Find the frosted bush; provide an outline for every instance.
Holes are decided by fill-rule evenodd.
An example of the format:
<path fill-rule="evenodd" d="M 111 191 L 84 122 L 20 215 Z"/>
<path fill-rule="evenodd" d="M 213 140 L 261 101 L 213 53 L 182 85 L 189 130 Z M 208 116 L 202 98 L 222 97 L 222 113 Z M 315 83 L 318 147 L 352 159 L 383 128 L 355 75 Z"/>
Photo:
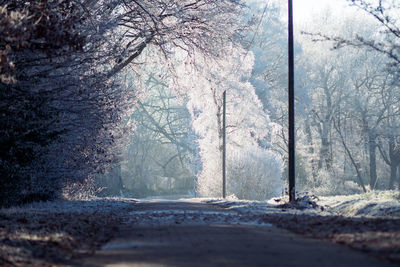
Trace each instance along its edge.
<path fill-rule="evenodd" d="M 343 180 L 343 177 L 338 176 L 333 173 L 326 170 L 320 170 L 318 173 L 315 181 L 309 183 L 309 188 L 312 193 L 316 195 L 322 196 L 343 195 L 358 194 L 363 192 L 362 189 L 356 182 Z"/>
<path fill-rule="evenodd" d="M 221 167 L 222 162 L 217 147 L 213 151 L 212 147 L 202 147 L 201 155 L 202 157 L 202 169 L 198 176 L 197 183 L 197 192 L 200 196 L 207 197 L 222 197 L 222 165 Z"/>
<path fill-rule="evenodd" d="M 282 160 L 273 152 L 259 148 L 253 148 L 252 150 L 242 151 L 238 151 L 232 154 L 228 159 L 228 192 L 235 195 L 240 199 L 259 200 L 263 200 L 282 195 L 283 186 L 282 173 Z"/>
<path fill-rule="evenodd" d="M 229 151 L 229 155 L 227 159 L 227 191 L 228 195 L 233 195 L 240 199 L 257 200 L 264 200 L 281 195 L 283 188 L 282 172 L 283 166 L 281 158 L 276 154 L 271 151 L 255 147 L 244 150 Z M 221 160 L 216 158 L 212 161 L 205 162 L 203 170 L 198 179 L 198 192 L 201 196 L 216 197 L 221 197 L 222 193 L 222 179 Z"/>

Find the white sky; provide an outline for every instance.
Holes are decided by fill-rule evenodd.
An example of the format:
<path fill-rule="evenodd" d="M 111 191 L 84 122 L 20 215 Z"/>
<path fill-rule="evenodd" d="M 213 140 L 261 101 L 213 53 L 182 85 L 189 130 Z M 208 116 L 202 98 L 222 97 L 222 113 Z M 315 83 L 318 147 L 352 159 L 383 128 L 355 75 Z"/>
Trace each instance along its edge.
<path fill-rule="evenodd" d="M 343 12 L 353 8 L 346 7 L 349 3 L 345 0 L 293 0 L 294 18 L 295 22 L 302 22 L 307 21 L 311 19 L 317 15 L 324 12 L 329 9 L 332 13 L 340 15 Z M 281 1 L 285 3 L 285 0 Z"/>
<path fill-rule="evenodd" d="M 355 7 L 349 7 L 349 1 L 345 0 L 293 0 L 294 14 L 294 19 L 296 24 L 302 22 L 312 20 L 316 16 L 320 14 L 329 9 L 331 13 L 339 16 L 343 15 L 343 12 L 350 13 L 355 11 Z M 259 4 L 260 9 L 264 7 L 266 3 L 271 3 L 275 4 L 280 7 L 282 14 L 282 19 L 285 20 L 287 19 L 287 14 L 288 0 L 245 0 L 249 2 L 255 2 Z"/>

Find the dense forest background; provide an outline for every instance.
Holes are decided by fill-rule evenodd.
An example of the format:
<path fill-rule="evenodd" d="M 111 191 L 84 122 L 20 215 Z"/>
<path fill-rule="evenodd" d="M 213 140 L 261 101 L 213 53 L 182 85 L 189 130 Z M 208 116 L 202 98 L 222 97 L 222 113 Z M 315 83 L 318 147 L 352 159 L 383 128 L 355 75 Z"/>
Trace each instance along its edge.
<path fill-rule="evenodd" d="M 287 150 L 287 29 L 286 7 L 277 1 L 201 0 L 172 1 L 70 0 L 46 1 L 0 0 L 0 170 L 1 176 L 0 203 L 5 206 L 61 197 L 110 196 L 146 197 L 150 195 L 171 194 L 209 196 L 221 196 L 222 124 L 223 91 L 227 96 L 227 150 L 228 194 L 244 199 L 265 199 L 285 193 Z M 400 188 L 400 91 L 399 75 L 400 53 L 400 5 L 394 1 L 347 0 L 346 13 L 327 8 L 297 27 L 296 52 L 297 190 L 322 195 L 345 194 Z"/>

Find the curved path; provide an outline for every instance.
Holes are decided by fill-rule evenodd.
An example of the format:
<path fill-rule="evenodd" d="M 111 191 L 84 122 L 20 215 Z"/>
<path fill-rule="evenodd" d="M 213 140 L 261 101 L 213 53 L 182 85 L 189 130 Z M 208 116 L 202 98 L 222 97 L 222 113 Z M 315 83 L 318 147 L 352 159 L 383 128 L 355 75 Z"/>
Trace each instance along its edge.
<path fill-rule="evenodd" d="M 117 236 L 91 257 L 83 260 L 76 265 L 83 266 L 275 266 L 302 266 L 309 267 L 316 266 L 320 267 L 357 266 L 368 267 L 377 266 L 382 267 L 395 265 L 376 259 L 357 251 L 341 246 L 312 239 L 307 239 L 267 224 L 261 226 L 254 223 L 239 223 L 233 220 L 235 214 L 220 207 L 200 203 L 182 202 L 149 201 L 136 203 L 134 211 L 129 214 L 126 221 Z"/>

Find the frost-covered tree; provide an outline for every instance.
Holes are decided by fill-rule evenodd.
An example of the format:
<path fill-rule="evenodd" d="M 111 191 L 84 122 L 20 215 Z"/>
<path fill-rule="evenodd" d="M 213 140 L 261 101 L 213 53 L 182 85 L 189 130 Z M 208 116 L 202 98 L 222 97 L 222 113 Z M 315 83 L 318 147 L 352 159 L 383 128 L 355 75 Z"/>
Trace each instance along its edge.
<path fill-rule="evenodd" d="M 116 46 L 116 50 L 119 54 L 118 63 L 114 66 L 110 72 L 110 76 L 118 72 L 136 59 L 147 46 L 153 45 L 159 48 L 163 56 L 168 57 L 173 51 L 173 47 L 179 47 L 189 52 L 196 49 L 207 55 L 214 56 L 218 56 L 224 44 L 231 42 L 242 34 L 243 26 L 239 22 L 240 15 L 243 4 L 241 0 L 183 0 L 179 1 L 173 0 L 161 0 L 127 1 L 116 0 L 110 1 L 110 5 L 119 7 L 119 15 L 117 23 L 121 31 L 120 37 L 124 44 Z"/>
<path fill-rule="evenodd" d="M 178 98 L 162 79 L 158 73 L 147 73 L 147 78 L 145 83 L 147 88 L 145 95 L 139 102 L 131 118 L 133 122 L 137 126 L 133 133 L 128 149 L 126 150 L 122 164 L 122 179 L 127 192 L 132 194 L 134 197 L 161 194 L 186 194 L 189 190 L 193 190 L 195 177 L 194 169 L 191 163 L 191 159 L 196 156 L 197 148 L 190 125 L 190 115 L 185 107 L 185 103 Z"/>
<path fill-rule="evenodd" d="M 272 122 L 264 111 L 252 85 L 249 80 L 253 65 L 254 58 L 252 53 L 239 47 L 225 46 L 225 58 L 216 60 L 199 56 L 192 56 L 180 50 L 180 63 L 177 67 L 178 81 L 179 86 L 186 88 L 188 99 L 188 107 L 192 117 L 192 126 L 198 136 L 202 169 L 198 177 L 197 190 L 201 196 L 221 196 L 222 190 L 221 166 L 222 158 L 222 112 L 223 102 L 222 95 L 225 90 L 227 92 L 227 192 L 240 198 L 255 199 L 266 199 L 280 194 L 283 188 L 281 177 L 282 161 L 279 155 L 271 151 L 269 145 L 273 140 L 280 127 Z"/>
<path fill-rule="evenodd" d="M 280 154 L 287 164 L 287 158 L 288 136 L 287 132 L 288 126 L 288 102 L 287 87 L 288 83 L 287 68 L 287 23 L 280 17 L 282 13 L 277 2 L 254 1 L 250 6 L 251 13 L 257 14 L 254 24 L 249 34 L 250 44 L 249 49 L 253 52 L 255 59 L 250 81 L 254 87 L 266 113 L 269 114 L 271 121 L 276 123 L 282 126 L 275 141 L 271 145 L 271 149 Z M 297 128 L 307 124 L 307 116 L 305 116 L 305 110 L 309 103 L 307 82 L 308 78 L 306 69 L 307 61 L 301 57 L 302 51 L 301 43 L 295 42 L 296 58 L 296 104 Z M 302 151 L 313 148 L 308 146 L 300 147 L 303 145 L 299 141 L 296 158 L 297 182 L 298 186 L 309 177 L 312 172 L 310 167 L 306 164 L 308 159 Z M 302 132 L 298 128 L 297 133 Z"/>
<path fill-rule="evenodd" d="M 48 199 L 59 195 L 61 188 L 68 184 L 85 181 L 94 177 L 118 160 L 122 143 L 127 139 L 129 126 L 125 121 L 126 115 L 131 113 L 136 100 L 136 89 L 123 83 L 127 66 L 134 66 L 134 62 L 149 44 L 158 47 L 158 53 L 168 57 L 171 47 L 178 46 L 189 50 L 196 48 L 207 54 L 217 56 L 219 44 L 228 41 L 239 32 L 239 27 L 235 27 L 236 13 L 240 11 L 238 1 L 128 1 L 112 0 L 94 1 L 88 0 L 36 1 L 13 0 L 0 2 L 0 30 L 1 126 L 1 204 L 9 204 L 40 199 Z"/>
<path fill-rule="evenodd" d="M 386 0 L 380 1 L 358 0 L 350 0 L 351 3 L 371 16 L 376 21 L 379 26 L 379 35 L 372 37 L 361 33 L 356 35 L 356 38 L 350 40 L 337 38 L 341 43 L 354 46 L 362 46 L 376 51 L 381 54 L 385 55 L 388 59 L 387 65 L 388 65 L 387 73 L 384 78 L 385 82 L 385 90 L 388 86 L 393 88 L 393 84 L 397 85 L 397 89 L 400 84 L 400 74 L 399 70 L 400 62 L 400 20 L 399 18 L 400 6 L 398 2 Z M 385 135 L 388 143 L 387 147 L 389 151 L 385 155 L 380 148 L 383 159 L 390 167 L 390 174 L 389 189 L 393 189 L 395 181 L 398 180 L 398 185 L 400 188 L 400 175 L 397 174 L 397 170 L 400 165 L 400 161 L 399 139 L 400 134 L 397 125 L 398 116 L 396 107 L 398 97 L 392 94 L 392 89 L 386 91 L 382 96 L 381 109 L 385 115 L 381 115 L 387 119 L 381 119 L 387 122 L 390 126 L 386 128 Z M 385 98 L 385 95 L 392 95 L 390 99 Z M 373 173 L 370 181 L 375 181 Z M 373 139 L 376 135 L 374 134 L 370 137 Z M 387 84 L 391 82 L 391 86 Z"/>
<path fill-rule="evenodd" d="M 373 47 L 373 44 L 389 45 L 389 38 L 393 40 L 393 34 L 386 31 L 392 26 L 385 26 L 376 16 L 372 19 L 360 13 L 349 16 L 344 15 L 340 21 L 328 14 L 309 24 L 308 32 L 325 32 L 325 34 L 308 34 L 300 39 L 303 49 L 300 55 L 308 73 L 303 84 L 307 87 L 309 97 L 305 109 L 305 116 L 298 117 L 306 126 L 298 132 L 299 150 L 308 160 L 310 176 L 305 188 L 321 194 L 342 194 L 371 189 L 387 189 L 391 181 L 396 181 L 397 163 L 396 140 L 398 115 L 395 108 L 398 98 L 395 93 L 397 88 L 396 73 L 392 68 L 394 60 L 389 57 L 382 57 L 382 51 Z M 326 81 L 334 85 L 332 93 L 318 89 L 326 87 L 321 70 L 330 69 L 332 75 Z M 366 4 L 367 1 L 350 1 L 365 9 L 372 8 L 373 3 Z M 375 11 L 379 13 L 378 6 L 385 8 L 390 1 L 380 1 Z M 334 41 L 334 48 L 325 42 L 308 42 L 309 35 L 313 41 Z M 381 15 L 387 11 L 393 15 L 394 8 L 382 12 Z M 389 19 L 388 23 L 395 26 L 395 20 Z M 394 48 L 397 42 L 391 42 Z"/>
<path fill-rule="evenodd" d="M 390 0 L 383 0 L 379 1 L 369 0 L 347 0 L 349 4 L 356 7 L 367 15 L 368 20 L 364 17 L 365 21 L 370 21 L 374 22 L 373 29 L 375 30 L 375 34 L 370 34 L 370 31 L 360 31 L 359 28 L 352 32 L 352 35 L 331 33 L 328 34 L 315 31 L 311 35 L 318 41 L 330 41 L 334 43 L 334 48 L 337 49 L 345 46 L 362 47 L 370 50 L 374 50 L 386 56 L 389 60 L 388 66 L 391 67 L 391 72 L 398 74 L 398 67 L 400 63 L 400 24 L 399 15 L 400 5 L 396 1 Z M 365 25 L 371 25 L 369 22 Z"/>
<path fill-rule="evenodd" d="M 113 79 L 108 79 L 106 70 L 101 66 L 108 65 L 114 57 L 109 48 L 113 35 L 114 25 L 111 21 L 114 15 L 102 1 L 89 7 L 79 2 L 66 0 L 33 2 L 27 5 L 25 1 L 9 1 L 2 8 L 3 13 L 2 46 L 7 52 L 7 61 L 12 68 L 3 77 L 1 85 L 2 155 L 2 203 L 7 204 L 36 200 L 50 199 L 59 196 L 61 188 L 67 183 L 84 181 L 103 169 L 115 159 L 117 141 L 122 135 L 120 119 L 133 103 L 134 92 L 124 87 Z M 110 39 L 110 43 L 103 42 Z M 94 16 L 88 19 L 89 14 Z"/>
<path fill-rule="evenodd" d="M 354 45 L 363 45 L 386 55 L 392 61 L 391 66 L 394 67 L 393 71 L 398 72 L 398 67 L 400 63 L 400 21 L 399 16 L 400 8 L 400 4 L 395 1 L 389 0 L 376 1 L 366 0 L 348 0 L 354 5 L 365 11 L 377 21 L 381 27 L 383 35 L 382 38 L 375 40 L 359 34 L 356 36 L 356 40 L 348 42 Z"/>
<path fill-rule="evenodd" d="M 398 130 L 397 126 L 398 116 L 396 107 L 398 99 L 396 92 L 398 85 L 399 23 L 398 18 L 399 6 L 393 1 L 350 0 L 350 4 L 366 12 L 355 15 L 350 18 L 345 17 L 341 23 L 333 22 L 336 18 L 325 20 L 325 25 L 318 25 L 313 29 L 307 29 L 312 32 L 321 32 L 321 27 L 325 33 L 310 34 L 314 41 L 333 41 L 335 51 L 329 52 L 335 55 L 345 55 L 345 60 L 337 66 L 347 71 L 347 75 L 340 75 L 343 77 L 347 76 L 343 89 L 343 100 L 335 107 L 338 112 L 332 118 L 334 131 L 330 138 L 330 144 L 342 147 L 339 154 L 336 146 L 332 154 L 339 165 L 335 165 L 332 177 L 340 177 L 338 170 L 342 164 L 344 180 L 354 175 L 358 184 L 363 187 L 363 183 L 368 184 L 370 189 L 392 188 L 397 178 L 398 155 L 397 148 Z M 315 47 L 322 52 L 326 44 L 308 44 L 306 48 Z M 326 25 L 334 25 L 330 30 Z M 352 25 L 351 29 L 348 25 Z"/>

